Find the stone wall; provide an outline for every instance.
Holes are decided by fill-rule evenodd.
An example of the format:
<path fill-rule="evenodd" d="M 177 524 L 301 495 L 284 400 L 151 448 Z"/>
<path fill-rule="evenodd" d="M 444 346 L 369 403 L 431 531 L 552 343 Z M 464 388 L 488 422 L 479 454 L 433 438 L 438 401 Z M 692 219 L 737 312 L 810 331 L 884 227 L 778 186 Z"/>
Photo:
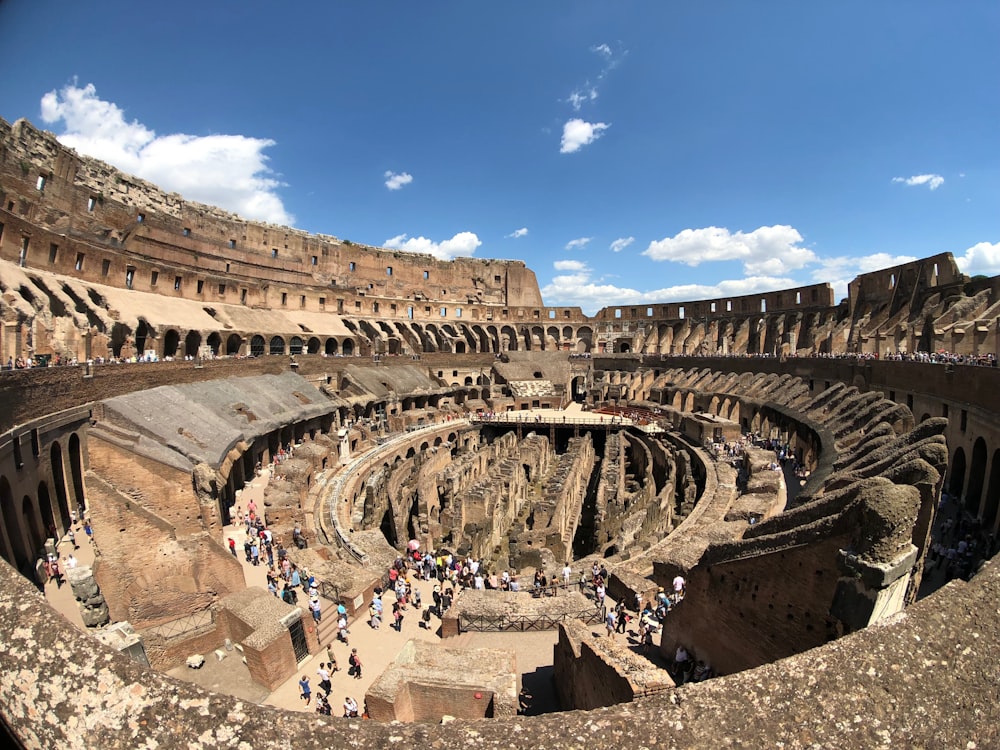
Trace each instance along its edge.
<path fill-rule="evenodd" d="M 676 686 L 665 670 L 658 668 L 646 658 L 631 651 L 626 636 L 609 638 L 602 626 L 588 626 L 576 620 L 559 624 L 559 636 L 554 648 L 554 680 L 562 710 L 587 710 L 624 703 L 672 689 Z"/>

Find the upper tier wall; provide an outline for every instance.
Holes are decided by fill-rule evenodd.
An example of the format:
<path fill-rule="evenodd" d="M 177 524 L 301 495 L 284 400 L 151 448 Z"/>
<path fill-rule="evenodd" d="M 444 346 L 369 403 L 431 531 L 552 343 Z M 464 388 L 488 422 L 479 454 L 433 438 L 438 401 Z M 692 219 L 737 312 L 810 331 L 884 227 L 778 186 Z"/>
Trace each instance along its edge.
<path fill-rule="evenodd" d="M 165 270 L 180 269 L 245 281 L 250 287 L 272 283 L 294 286 L 332 287 L 374 297 L 522 307 L 543 306 L 535 274 L 520 261 L 467 258 L 445 261 L 426 255 L 360 245 L 326 235 L 312 235 L 296 229 L 246 220 L 217 208 L 186 200 L 92 158 L 82 156 L 60 144 L 55 137 L 20 119 L 12 125 L 0 119 L 0 203 L 5 210 L 51 232 L 107 249 L 139 261 L 158 260 Z M 170 292 L 173 286 L 163 282 L 158 291 Z"/>

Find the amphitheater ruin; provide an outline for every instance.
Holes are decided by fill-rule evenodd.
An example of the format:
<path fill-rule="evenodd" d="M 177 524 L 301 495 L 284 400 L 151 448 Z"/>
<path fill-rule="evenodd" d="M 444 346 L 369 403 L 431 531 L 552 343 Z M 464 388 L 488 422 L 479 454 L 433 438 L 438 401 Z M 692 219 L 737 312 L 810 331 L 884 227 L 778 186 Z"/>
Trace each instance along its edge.
<path fill-rule="evenodd" d="M 446 261 L 255 222 L 190 201 L 71 150 L 27 122 L 0 123 L 0 358 L 7 367 L 0 373 L 0 634 L 0 715 L 10 739 L 21 747 L 527 747 L 1000 747 L 1000 571 L 991 560 L 1000 523 L 1000 278 L 966 278 L 948 253 L 856 277 L 839 304 L 827 284 L 722 299 L 604 308 L 595 315 L 544 304 L 535 275 L 523 262 L 464 258 Z M 344 602 L 351 620 L 364 617 L 387 568 L 411 543 L 478 559 L 491 571 L 583 571 L 606 566 L 608 596 L 629 605 L 684 576 L 687 595 L 663 621 L 651 654 L 603 636 L 603 612 L 576 590 L 545 598 L 511 591 L 462 591 L 441 625 L 440 647 L 410 641 L 369 692 L 370 721 L 309 717 L 214 692 L 165 674 L 190 656 L 238 643 L 252 679 L 268 691 L 295 676 L 301 659 L 322 652 L 337 626 L 302 627 L 310 613 L 247 584 L 242 565 L 222 539 L 246 486 L 280 455 L 264 499 L 268 525 L 294 562 L 317 574 L 327 603 Z M 474 659 L 448 648 L 449 636 L 511 614 L 549 621 L 558 632 L 551 665 L 562 713 L 516 717 L 518 667 L 506 652 L 486 650 Z M 127 622 L 141 640 L 144 664 L 71 625 L 46 603 L 44 560 L 84 515 L 91 521 L 95 560 L 79 596 L 84 623 Z M 678 686 L 658 663 L 669 662 L 679 645 L 712 666 L 715 678 Z M 945 513 L 970 540 L 944 586 L 936 547 Z M 292 545 L 297 527 L 309 545 Z"/>

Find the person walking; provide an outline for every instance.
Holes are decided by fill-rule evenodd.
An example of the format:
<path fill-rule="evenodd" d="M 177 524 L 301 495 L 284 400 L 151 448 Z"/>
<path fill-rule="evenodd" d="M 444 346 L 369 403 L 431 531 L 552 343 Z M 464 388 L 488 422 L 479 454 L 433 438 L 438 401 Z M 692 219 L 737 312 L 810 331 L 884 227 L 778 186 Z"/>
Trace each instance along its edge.
<path fill-rule="evenodd" d="M 309 678 L 307 675 L 303 675 L 299 682 L 300 692 L 300 696 L 305 702 L 307 706 L 310 704 L 311 698 L 311 688 L 309 682 Z"/>

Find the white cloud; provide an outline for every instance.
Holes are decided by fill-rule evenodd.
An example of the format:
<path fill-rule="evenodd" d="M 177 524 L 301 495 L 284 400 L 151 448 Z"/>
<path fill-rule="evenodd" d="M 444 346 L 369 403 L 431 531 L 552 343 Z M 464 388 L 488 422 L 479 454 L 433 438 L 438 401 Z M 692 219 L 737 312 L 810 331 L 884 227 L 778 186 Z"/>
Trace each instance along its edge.
<path fill-rule="evenodd" d="M 610 58 L 612 54 L 612 51 L 610 47 L 606 42 L 601 44 L 590 47 L 590 51 L 600 54 L 605 57 Z"/>
<path fill-rule="evenodd" d="M 616 239 L 610 244 L 609 249 L 614 252 L 620 252 L 627 247 L 634 243 L 635 239 L 632 235 L 628 237 Z"/>
<path fill-rule="evenodd" d="M 470 257 L 482 243 L 476 234 L 467 231 L 458 233 L 450 239 L 438 243 L 424 237 L 416 237 L 410 238 L 405 234 L 401 234 L 387 240 L 383 243 L 384 247 L 395 249 L 407 252 L 429 254 L 440 260 L 451 260 L 457 257 Z"/>
<path fill-rule="evenodd" d="M 572 153 L 598 139 L 610 125 L 605 123 L 589 123 L 577 117 L 564 123 L 561 141 L 560 153 Z"/>
<path fill-rule="evenodd" d="M 529 230 L 525 227 L 522 227 L 505 236 L 505 237 L 517 239 L 527 235 Z"/>
<path fill-rule="evenodd" d="M 197 136 L 182 134 L 159 135 L 136 120 L 126 121 L 123 110 L 114 103 L 99 99 L 94 84 L 78 87 L 75 81 L 59 91 L 49 91 L 41 98 L 41 118 L 47 124 L 63 123 L 63 132 L 57 135 L 59 141 L 83 154 L 105 161 L 126 172 L 150 181 L 166 191 L 179 193 L 187 199 L 220 207 L 248 218 L 286 225 L 294 225 L 295 218 L 287 212 L 276 190 L 283 185 L 268 166 L 264 150 L 276 143 L 271 140 L 238 135 L 219 135 Z"/>
<path fill-rule="evenodd" d="M 592 239 L 591 237 L 580 237 L 582 238 L 577 238 L 570 241 L 566 244 L 565 249 L 570 250 L 582 248 L 586 246 Z"/>
<path fill-rule="evenodd" d="M 761 227 L 748 233 L 740 231 L 732 233 L 726 228 L 712 227 L 682 230 L 675 236 L 652 242 L 642 254 L 656 261 L 673 261 L 696 267 L 702 262 L 721 261 L 741 261 L 748 276 L 776 276 L 797 269 L 817 260 L 815 253 L 799 244 L 804 239 L 795 228 L 785 225 L 776 225 L 769 227 Z"/>
<path fill-rule="evenodd" d="M 389 170 L 384 173 L 386 187 L 390 190 L 398 190 L 413 181 L 413 176 L 405 172 L 399 173 L 395 173 Z"/>
<path fill-rule="evenodd" d="M 963 273 L 971 276 L 980 274 L 991 276 L 1000 274 L 1000 242 L 993 243 L 985 242 L 980 242 L 966 250 L 964 254 L 955 258 L 957 264 Z"/>
<path fill-rule="evenodd" d="M 551 305 L 580 306 L 586 314 L 593 314 L 600 308 L 611 305 L 652 304 L 676 301 L 691 301 L 729 297 L 783 289 L 801 285 L 791 278 L 757 276 L 731 280 L 725 280 L 713 285 L 694 284 L 678 285 L 644 292 L 626 287 L 620 287 L 606 282 L 604 278 L 592 278 L 591 271 L 585 264 L 560 266 L 563 264 L 575 264 L 575 261 L 558 261 L 555 265 L 556 270 L 564 270 L 570 272 L 553 277 L 552 281 L 541 289 L 543 297 Z"/>
<path fill-rule="evenodd" d="M 575 260 L 558 260 L 553 263 L 553 267 L 558 271 L 573 271 L 577 272 L 582 271 L 589 271 L 587 264 L 581 261 Z"/>
<path fill-rule="evenodd" d="M 924 174 L 908 177 L 896 177 L 892 178 L 892 183 L 902 183 L 908 186 L 915 186 L 928 185 L 930 190 L 935 190 L 941 186 L 945 181 L 942 175 L 935 174 Z"/>
<path fill-rule="evenodd" d="M 598 90 L 594 87 L 590 87 L 582 90 L 578 89 L 571 93 L 567 99 L 575 111 L 579 111 L 584 103 L 596 100 L 598 96 Z"/>

